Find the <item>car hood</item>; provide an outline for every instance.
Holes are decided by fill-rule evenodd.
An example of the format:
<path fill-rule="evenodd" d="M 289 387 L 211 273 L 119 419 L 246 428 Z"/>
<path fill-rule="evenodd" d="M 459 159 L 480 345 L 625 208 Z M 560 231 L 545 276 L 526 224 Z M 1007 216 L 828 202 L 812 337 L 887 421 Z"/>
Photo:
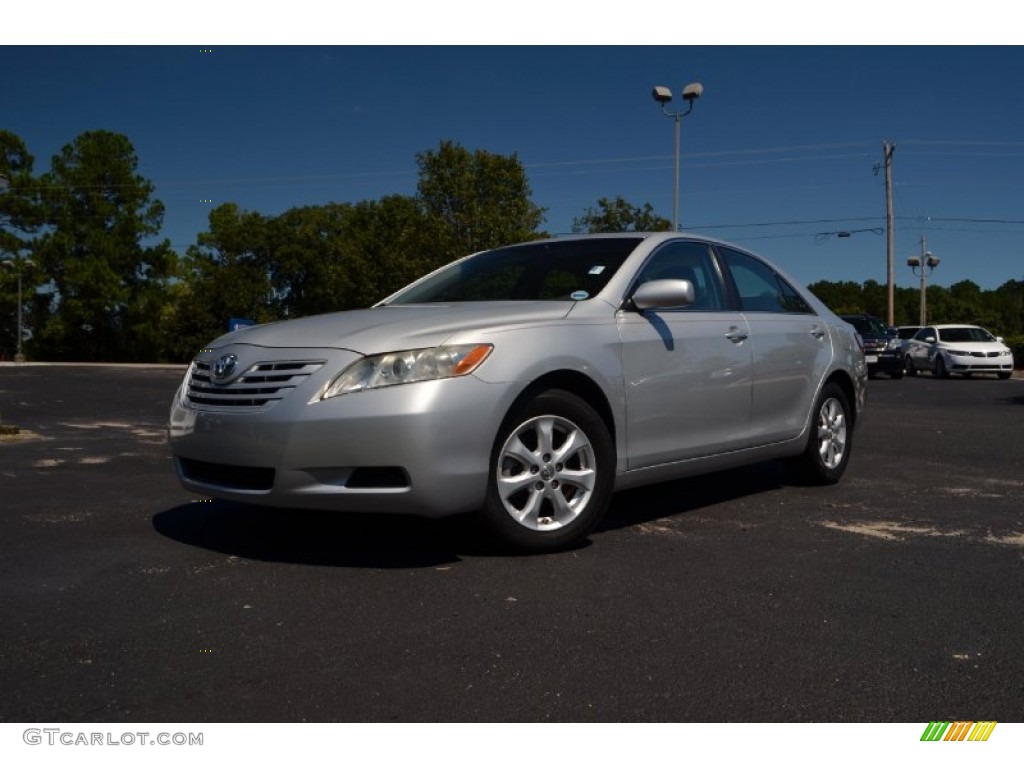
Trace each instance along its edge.
<path fill-rule="evenodd" d="M 997 352 L 1002 353 L 1006 351 L 1007 347 L 1004 343 L 992 341 L 966 341 L 962 342 L 954 341 L 939 341 L 938 346 L 948 350 L 960 350 L 976 352 Z"/>
<path fill-rule="evenodd" d="M 239 329 L 216 339 L 210 346 L 218 347 L 230 344 L 246 344 L 270 348 L 331 348 L 344 349 L 367 355 L 406 349 L 424 348 L 441 344 L 458 332 L 494 332 L 562 319 L 572 310 L 575 302 L 545 301 L 541 302 L 473 302 L 457 304 L 390 305 L 314 316 Z"/>

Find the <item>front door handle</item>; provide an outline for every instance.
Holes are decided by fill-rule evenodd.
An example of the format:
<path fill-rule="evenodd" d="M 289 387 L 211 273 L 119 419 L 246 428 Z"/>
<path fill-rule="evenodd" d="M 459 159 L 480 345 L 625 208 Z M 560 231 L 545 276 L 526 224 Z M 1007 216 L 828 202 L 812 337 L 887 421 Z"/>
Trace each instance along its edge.
<path fill-rule="evenodd" d="M 824 329 L 819 326 L 811 326 L 810 334 L 816 338 L 820 340 L 824 339 L 825 333 Z"/>

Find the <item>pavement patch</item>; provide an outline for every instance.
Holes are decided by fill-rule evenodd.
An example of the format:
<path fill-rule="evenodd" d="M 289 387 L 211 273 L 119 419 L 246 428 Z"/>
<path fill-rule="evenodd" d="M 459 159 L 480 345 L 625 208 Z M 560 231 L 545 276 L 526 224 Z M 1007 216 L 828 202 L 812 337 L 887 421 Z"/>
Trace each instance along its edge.
<path fill-rule="evenodd" d="M 930 527 L 905 525 L 897 522 L 883 521 L 840 523 L 832 521 L 820 521 L 819 524 L 827 528 L 889 541 L 904 541 L 911 536 L 948 537 L 959 537 L 964 536 L 966 532 L 962 530 L 943 531 Z"/>

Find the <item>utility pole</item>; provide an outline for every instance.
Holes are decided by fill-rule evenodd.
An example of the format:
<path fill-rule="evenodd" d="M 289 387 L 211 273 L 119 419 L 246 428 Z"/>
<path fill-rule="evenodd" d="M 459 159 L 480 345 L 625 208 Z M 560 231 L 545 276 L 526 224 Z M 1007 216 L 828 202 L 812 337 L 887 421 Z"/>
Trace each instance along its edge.
<path fill-rule="evenodd" d="M 895 279 L 894 260 L 894 221 L 892 187 L 892 158 L 896 144 L 889 142 L 883 142 L 885 178 L 886 196 L 887 261 L 887 325 L 894 326 L 894 283 Z"/>

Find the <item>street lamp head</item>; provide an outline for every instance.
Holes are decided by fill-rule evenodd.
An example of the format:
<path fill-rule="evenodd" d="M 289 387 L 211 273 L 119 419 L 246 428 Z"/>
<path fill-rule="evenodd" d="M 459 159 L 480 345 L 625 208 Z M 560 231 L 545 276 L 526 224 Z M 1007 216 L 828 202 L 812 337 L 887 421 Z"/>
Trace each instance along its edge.
<path fill-rule="evenodd" d="M 913 268 L 919 267 L 921 265 L 921 261 L 919 257 L 913 256 L 907 259 L 907 265 Z"/>
<path fill-rule="evenodd" d="M 672 100 L 672 94 L 669 88 L 662 86 L 655 86 L 652 91 L 652 98 L 657 102 L 662 105 L 666 104 Z"/>
<path fill-rule="evenodd" d="M 685 101 L 692 101 L 698 98 L 702 95 L 704 88 L 700 82 L 695 82 L 687 85 L 683 88 L 682 97 Z"/>
<path fill-rule="evenodd" d="M 938 266 L 941 260 L 930 253 L 927 254 L 926 262 L 927 266 L 933 269 Z"/>

